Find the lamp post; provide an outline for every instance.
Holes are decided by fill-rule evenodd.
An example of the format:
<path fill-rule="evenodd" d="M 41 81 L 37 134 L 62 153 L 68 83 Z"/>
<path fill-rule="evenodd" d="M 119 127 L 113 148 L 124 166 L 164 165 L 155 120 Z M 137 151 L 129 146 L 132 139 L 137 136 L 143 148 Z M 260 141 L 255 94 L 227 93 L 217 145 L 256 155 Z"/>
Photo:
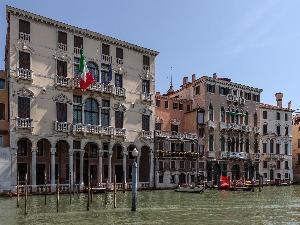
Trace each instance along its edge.
<path fill-rule="evenodd" d="M 136 211 L 137 195 L 137 160 L 136 160 L 139 153 L 137 149 L 135 147 L 132 152 L 132 156 L 134 157 L 134 161 L 132 167 L 132 206 L 131 211 Z"/>

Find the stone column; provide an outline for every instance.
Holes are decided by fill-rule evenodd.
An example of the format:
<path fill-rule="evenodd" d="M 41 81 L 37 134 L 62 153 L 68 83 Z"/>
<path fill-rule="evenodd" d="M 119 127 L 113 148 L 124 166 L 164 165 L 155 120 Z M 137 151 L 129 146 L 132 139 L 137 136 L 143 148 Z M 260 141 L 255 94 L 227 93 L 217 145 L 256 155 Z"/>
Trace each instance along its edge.
<path fill-rule="evenodd" d="M 17 169 L 18 171 L 17 164 L 17 148 L 10 148 L 11 163 L 10 180 L 11 190 L 14 191 L 16 190 L 17 180 Z"/>
<path fill-rule="evenodd" d="M 111 177 L 112 179 L 112 165 L 111 161 L 112 157 L 112 153 L 113 152 L 109 151 L 108 156 L 108 183 L 110 184 L 112 181 Z"/>
<path fill-rule="evenodd" d="M 103 154 L 103 153 L 100 149 L 98 152 L 98 175 L 97 180 L 99 185 L 103 184 L 102 183 L 102 166 L 103 158 L 102 160 Z"/>
<path fill-rule="evenodd" d="M 73 169 L 74 168 L 73 165 L 74 160 L 73 159 L 73 153 L 74 153 L 73 149 L 70 148 L 69 151 L 69 172 L 68 176 L 69 176 L 71 188 L 70 186 L 71 190 L 73 187 L 74 182 Z"/>
<path fill-rule="evenodd" d="M 83 166 L 84 160 L 83 161 L 84 157 L 84 150 L 81 150 L 80 153 L 80 183 L 79 181 L 80 185 L 80 189 L 82 189 L 84 185 L 83 178 L 83 168 L 84 164 Z"/>
<path fill-rule="evenodd" d="M 126 178 L 127 171 L 127 167 L 126 162 L 127 154 L 128 154 L 126 150 L 124 151 L 123 152 L 123 178 L 125 186 L 126 188 L 126 182 L 127 176 Z M 126 147 L 124 146 L 123 146 L 124 148 Z"/>
<path fill-rule="evenodd" d="M 34 191 L 35 191 L 36 185 L 36 159 L 37 147 L 32 147 L 32 156 L 31 171 L 31 182 L 33 190 Z"/>
<path fill-rule="evenodd" d="M 154 187 L 154 150 L 150 150 L 149 154 L 150 156 L 150 170 L 149 175 L 150 187 Z M 171 169 L 171 164 L 170 167 Z"/>
<path fill-rule="evenodd" d="M 82 107 L 82 124 L 85 124 L 85 120 L 84 122 L 85 119 L 85 115 L 84 110 L 85 105 L 83 102 Z"/>
<path fill-rule="evenodd" d="M 51 148 L 50 152 L 51 150 L 51 190 L 52 192 L 55 191 L 55 156 L 56 148 Z"/>

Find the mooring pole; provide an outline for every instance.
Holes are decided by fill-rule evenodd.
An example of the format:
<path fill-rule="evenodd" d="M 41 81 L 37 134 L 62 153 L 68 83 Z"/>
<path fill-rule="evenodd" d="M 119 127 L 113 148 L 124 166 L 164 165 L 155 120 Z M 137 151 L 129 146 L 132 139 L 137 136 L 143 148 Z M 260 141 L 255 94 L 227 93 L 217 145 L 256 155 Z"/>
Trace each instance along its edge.
<path fill-rule="evenodd" d="M 91 179 L 90 177 L 91 183 L 90 191 L 91 203 L 93 202 L 93 189 L 92 185 L 93 181 L 92 183 L 93 179 L 92 174 L 91 175 Z"/>
<path fill-rule="evenodd" d="M 17 171 L 17 208 L 19 208 L 19 175 Z"/>
<path fill-rule="evenodd" d="M 27 174 L 26 172 L 25 179 L 25 205 L 24 209 L 25 211 L 25 215 L 27 215 L 27 189 L 28 179 Z"/>
<path fill-rule="evenodd" d="M 56 194 L 57 192 L 56 196 L 57 196 L 56 202 L 57 214 L 59 210 L 59 175 L 58 173 L 57 183 L 57 187 Z"/>
<path fill-rule="evenodd" d="M 254 178 L 252 178 L 252 192 L 254 192 Z"/>
<path fill-rule="evenodd" d="M 69 178 L 69 202 L 71 206 L 72 202 L 72 193 L 71 186 L 72 188 L 71 181 L 72 175 L 70 171 Z"/>
<path fill-rule="evenodd" d="M 90 177 L 88 174 L 88 191 L 87 195 L 88 193 L 87 200 L 87 211 L 89 211 L 90 205 Z"/>
<path fill-rule="evenodd" d="M 47 202 L 47 179 L 46 170 L 44 173 L 44 187 L 45 191 L 44 196 L 44 203 L 46 206 Z"/>
<path fill-rule="evenodd" d="M 75 194 L 75 173 L 74 171 L 72 177 L 73 175 L 73 197 Z"/>
<path fill-rule="evenodd" d="M 136 211 L 137 195 L 137 164 L 135 160 L 132 167 L 132 206 L 131 211 Z"/>
<path fill-rule="evenodd" d="M 105 193 L 105 205 L 107 205 L 108 195 L 108 180 L 106 180 L 106 184 Z"/>
<path fill-rule="evenodd" d="M 113 196 L 114 202 L 114 208 L 116 208 L 116 175 L 114 175 L 114 192 Z"/>

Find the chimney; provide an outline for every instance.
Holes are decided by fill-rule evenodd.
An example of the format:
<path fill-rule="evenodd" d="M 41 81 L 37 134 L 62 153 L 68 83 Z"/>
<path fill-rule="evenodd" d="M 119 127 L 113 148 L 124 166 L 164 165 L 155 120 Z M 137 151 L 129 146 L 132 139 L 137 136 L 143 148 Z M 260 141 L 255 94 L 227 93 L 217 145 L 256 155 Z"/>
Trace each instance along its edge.
<path fill-rule="evenodd" d="M 196 79 L 196 75 L 194 74 L 192 74 L 192 81 L 193 83 Z"/>
<path fill-rule="evenodd" d="M 186 83 L 187 85 L 188 79 L 188 77 L 183 77 L 183 87 Z"/>
<path fill-rule="evenodd" d="M 288 104 L 288 109 L 291 110 L 291 101 L 289 101 Z"/>
<path fill-rule="evenodd" d="M 217 74 L 215 73 L 213 73 L 213 79 L 216 79 L 217 78 Z"/>
<path fill-rule="evenodd" d="M 277 104 L 278 107 L 282 108 L 282 103 L 283 93 L 279 92 L 275 94 L 275 96 Z"/>

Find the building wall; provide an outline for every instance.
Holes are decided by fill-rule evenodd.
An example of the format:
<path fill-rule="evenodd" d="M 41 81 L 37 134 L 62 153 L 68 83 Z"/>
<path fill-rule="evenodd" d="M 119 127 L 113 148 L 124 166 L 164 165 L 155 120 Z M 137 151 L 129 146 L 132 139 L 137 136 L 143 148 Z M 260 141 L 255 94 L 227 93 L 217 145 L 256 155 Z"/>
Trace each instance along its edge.
<path fill-rule="evenodd" d="M 7 75 L 5 71 L 0 71 L 0 79 L 4 79 L 5 83 L 5 87 L 4 89 L 0 89 L 0 103 L 3 103 L 5 106 L 5 110 L 4 115 L 5 113 L 5 118 L 4 120 L 0 120 L 0 135 L 2 138 L 3 142 L 1 147 L 8 147 L 9 145 L 9 113 L 8 94 L 8 86 Z"/>
<path fill-rule="evenodd" d="M 300 156 L 300 147 L 298 143 L 300 143 L 300 119 L 299 115 L 295 115 L 293 118 L 292 135 L 292 165 L 294 182 L 299 184 L 300 180 L 300 160 L 299 162 Z"/>

